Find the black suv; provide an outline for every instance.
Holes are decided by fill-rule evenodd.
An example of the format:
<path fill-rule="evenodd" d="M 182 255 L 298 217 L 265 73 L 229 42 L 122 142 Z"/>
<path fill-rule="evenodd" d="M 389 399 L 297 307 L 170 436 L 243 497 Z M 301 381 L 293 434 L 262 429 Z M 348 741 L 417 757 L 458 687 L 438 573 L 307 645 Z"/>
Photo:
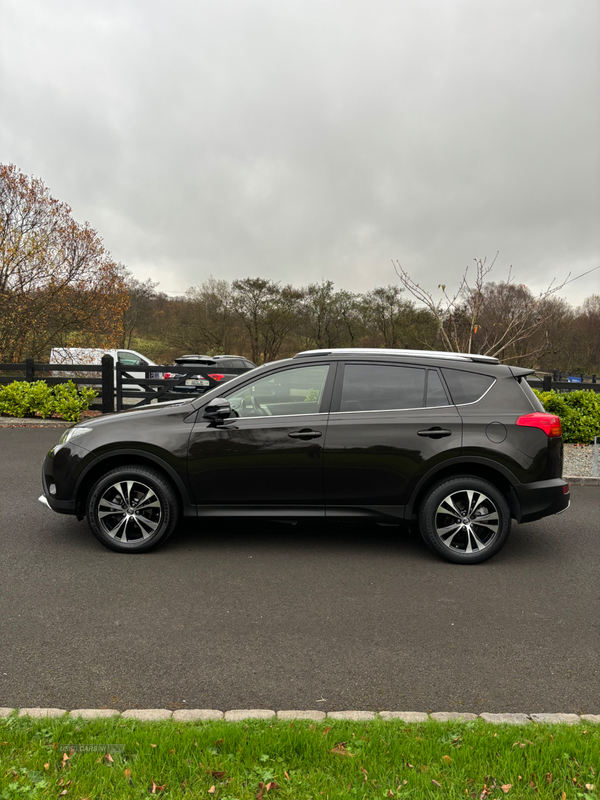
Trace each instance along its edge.
<path fill-rule="evenodd" d="M 426 545 L 448 561 L 467 564 L 485 561 L 500 550 L 509 536 L 512 518 L 521 524 L 566 510 L 569 504 L 569 486 L 562 478 L 563 445 L 559 418 L 545 412 L 524 377 L 532 370 L 504 365 L 490 357 L 429 351 L 348 349 L 301 352 L 291 359 L 264 365 L 196 398 L 140 408 L 79 423 L 68 430 L 43 461 L 43 501 L 57 512 L 87 517 L 90 528 L 103 545 L 121 552 L 143 552 L 165 541 L 182 517 L 250 516 L 279 518 L 330 517 L 417 521 Z"/>
<path fill-rule="evenodd" d="M 171 392 L 189 394 L 203 394 L 221 383 L 227 382 L 237 376 L 256 368 L 255 364 L 242 356 L 224 355 L 211 356 L 195 354 L 191 355 L 185 355 L 175 359 L 175 365 L 190 367 L 199 367 L 196 374 L 165 373 L 164 377 L 169 379 L 180 378 L 186 380 L 178 385 L 171 387 Z"/>

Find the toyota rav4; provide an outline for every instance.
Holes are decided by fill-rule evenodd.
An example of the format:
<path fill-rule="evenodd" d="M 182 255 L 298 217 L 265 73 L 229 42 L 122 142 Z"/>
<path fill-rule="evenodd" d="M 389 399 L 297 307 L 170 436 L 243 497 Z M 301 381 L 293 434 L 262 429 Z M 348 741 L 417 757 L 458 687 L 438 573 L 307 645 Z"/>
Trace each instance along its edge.
<path fill-rule="evenodd" d="M 302 352 L 289 359 L 267 364 L 217 387 L 194 399 L 144 407 L 79 423 L 68 430 L 43 461 L 43 501 L 55 511 L 85 518 L 98 541 L 114 550 L 129 553 L 145 552 L 166 540 L 182 517 L 328 517 L 417 522 L 421 535 L 432 551 L 449 561 L 466 564 L 481 562 L 496 554 L 508 540 L 512 519 L 522 524 L 564 511 L 569 506 L 569 486 L 562 478 L 563 447 L 559 417 L 546 413 L 525 379 L 533 370 L 501 364 L 492 357 L 432 351 L 347 349 Z"/>

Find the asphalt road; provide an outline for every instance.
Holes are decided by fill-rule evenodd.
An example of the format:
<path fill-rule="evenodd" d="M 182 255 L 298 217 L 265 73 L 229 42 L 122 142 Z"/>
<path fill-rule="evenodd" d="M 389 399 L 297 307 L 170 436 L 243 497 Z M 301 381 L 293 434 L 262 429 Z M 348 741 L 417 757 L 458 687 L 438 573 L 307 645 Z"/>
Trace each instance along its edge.
<path fill-rule="evenodd" d="M 116 554 L 99 545 L 85 525 L 39 505 L 41 459 L 62 433 L 58 428 L 0 428 L 0 706 L 114 707 L 322 709 L 600 713 L 600 488 L 573 486 L 571 510 L 560 516 L 513 528 L 508 545 L 491 562 L 470 568 L 441 562 L 408 530 L 361 523 L 304 523 L 296 526 L 248 521 L 187 523 L 158 552 L 135 556 Z"/>

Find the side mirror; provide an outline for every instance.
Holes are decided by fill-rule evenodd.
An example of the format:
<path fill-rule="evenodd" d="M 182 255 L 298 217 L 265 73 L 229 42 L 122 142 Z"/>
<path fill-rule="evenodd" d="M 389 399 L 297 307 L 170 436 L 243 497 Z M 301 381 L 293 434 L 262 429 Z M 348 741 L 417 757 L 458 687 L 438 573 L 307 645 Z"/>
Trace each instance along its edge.
<path fill-rule="evenodd" d="M 228 399 L 220 397 L 212 400 L 209 403 L 203 410 L 202 418 L 216 422 L 221 422 L 229 417 L 231 413 L 231 407 Z"/>

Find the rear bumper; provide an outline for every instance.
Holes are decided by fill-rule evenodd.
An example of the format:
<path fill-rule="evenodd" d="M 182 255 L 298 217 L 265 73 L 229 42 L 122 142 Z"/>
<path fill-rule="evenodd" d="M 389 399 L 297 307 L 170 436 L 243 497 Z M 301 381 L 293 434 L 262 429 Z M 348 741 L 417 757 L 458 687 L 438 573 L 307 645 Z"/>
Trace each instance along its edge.
<path fill-rule="evenodd" d="M 514 486 L 512 490 L 515 516 L 518 522 L 522 523 L 534 521 L 544 517 L 560 513 L 568 508 L 570 504 L 570 498 L 569 483 L 559 478 Z"/>

